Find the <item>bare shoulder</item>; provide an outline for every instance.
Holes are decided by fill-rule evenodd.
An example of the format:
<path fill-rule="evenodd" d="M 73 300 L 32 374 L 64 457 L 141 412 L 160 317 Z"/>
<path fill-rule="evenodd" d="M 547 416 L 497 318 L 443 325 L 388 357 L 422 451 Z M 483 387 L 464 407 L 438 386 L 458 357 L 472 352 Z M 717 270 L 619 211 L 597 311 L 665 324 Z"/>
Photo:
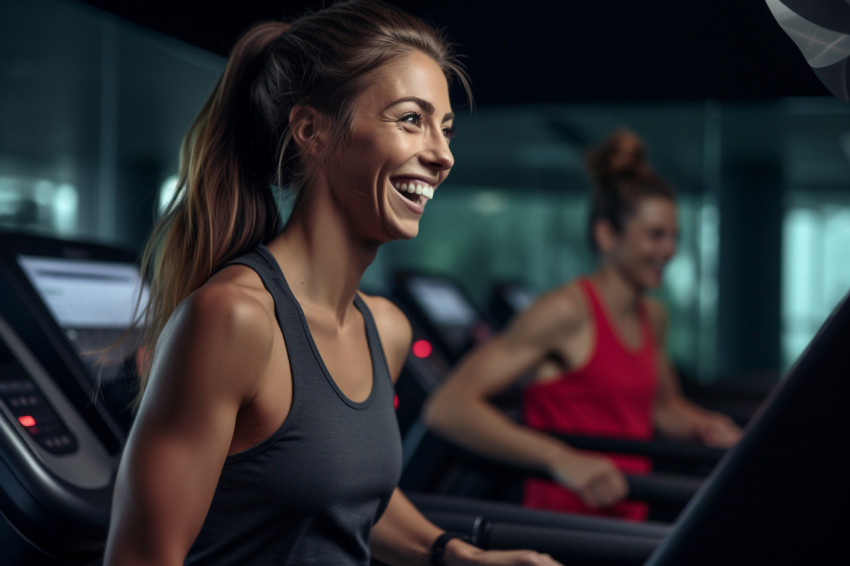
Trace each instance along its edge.
<path fill-rule="evenodd" d="M 383 297 L 367 295 L 361 292 L 360 295 L 372 314 L 383 346 L 391 374 L 396 378 L 402 367 L 406 358 L 412 338 L 412 331 L 410 323 L 406 316 L 395 303 Z"/>
<path fill-rule="evenodd" d="M 389 336 L 399 336 L 404 341 L 409 342 L 409 338 L 411 331 L 410 324 L 407 318 L 397 305 L 390 300 L 384 297 L 368 295 L 361 292 L 360 295 L 368 307 L 374 318 L 380 332 Z"/>
<path fill-rule="evenodd" d="M 222 271 L 193 293 L 181 306 L 186 311 L 186 315 L 200 332 L 214 334 L 221 331 L 227 334 L 229 339 L 256 342 L 261 346 L 268 345 L 272 339 L 276 321 L 273 299 L 263 286 L 255 272 L 243 266 L 233 266 Z"/>
<path fill-rule="evenodd" d="M 257 289 L 244 274 L 222 272 L 224 276 L 216 276 L 202 286 L 181 303 L 170 318 L 158 341 L 152 368 L 150 387 L 162 388 L 157 382 L 167 380 L 173 384 L 167 388 L 183 385 L 198 391 L 209 389 L 242 397 L 248 393 L 267 367 L 272 348 L 276 323 L 272 298 L 261 287 Z"/>
<path fill-rule="evenodd" d="M 559 337 L 577 331 L 588 319 L 588 310 L 583 293 L 576 282 L 569 282 L 544 294 L 532 303 L 527 309 L 517 316 L 508 329 L 508 333 L 520 333 L 538 339 L 542 336 L 548 336 Z"/>
<path fill-rule="evenodd" d="M 590 317 L 587 301 L 585 293 L 577 281 L 572 281 L 556 289 L 552 292 L 553 300 L 557 304 L 552 307 L 556 309 L 559 315 L 566 323 L 571 324 L 581 323 Z"/>

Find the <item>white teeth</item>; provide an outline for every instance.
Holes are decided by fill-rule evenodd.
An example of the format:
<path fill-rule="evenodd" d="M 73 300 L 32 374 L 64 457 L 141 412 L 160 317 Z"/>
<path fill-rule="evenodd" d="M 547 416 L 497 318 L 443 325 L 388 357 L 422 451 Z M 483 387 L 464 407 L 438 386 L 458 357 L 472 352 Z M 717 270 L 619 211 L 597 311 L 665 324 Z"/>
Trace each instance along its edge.
<path fill-rule="evenodd" d="M 425 196 L 429 200 L 433 198 L 435 190 L 433 186 L 414 183 L 406 183 L 402 182 L 395 185 L 396 188 L 401 192 L 406 192 L 412 194 L 421 195 Z"/>

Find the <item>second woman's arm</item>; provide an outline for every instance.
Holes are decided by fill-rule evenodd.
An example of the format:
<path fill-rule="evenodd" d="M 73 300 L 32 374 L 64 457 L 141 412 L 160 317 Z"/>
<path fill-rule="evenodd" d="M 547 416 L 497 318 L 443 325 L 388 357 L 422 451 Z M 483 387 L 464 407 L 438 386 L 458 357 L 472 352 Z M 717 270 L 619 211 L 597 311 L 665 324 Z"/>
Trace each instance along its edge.
<path fill-rule="evenodd" d="M 683 440 L 698 440 L 708 445 L 724 448 L 731 447 L 739 440 L 742 432 L 730 417 L 716 412 L 706 410 L 687 399 L 682 393 L 678 377 L 672 365 L 664 352 L 667 330 L 667 314 L 662 304 L 649 298 L 647 303 L 654 332 L 659 345 L 658 368 L 659 385 L 653 409 L 653 419 L 656 430 L 666 437 Z"/>
<path fill-rule="evenodd" d="M 519 465 L 548 472 L 552 477 L 573 490 L 589 505 L 595 507 L 611 505 L 626 495 L 627 487 L 624 476 L 607 458 L 572 448 L 551 436 L 514 422 L 489 401 L 492 396 L 507 389 L 564 343 L 574 339 L 584 323 L 582 305 L 576 300 L 571 288 L 563 288 L 545 295 L 526 310 L 502 333 L 467 355 L 426 404 L 425 416 L 428 426 L 442 436 L 466 448 L 487 456 Z"/>

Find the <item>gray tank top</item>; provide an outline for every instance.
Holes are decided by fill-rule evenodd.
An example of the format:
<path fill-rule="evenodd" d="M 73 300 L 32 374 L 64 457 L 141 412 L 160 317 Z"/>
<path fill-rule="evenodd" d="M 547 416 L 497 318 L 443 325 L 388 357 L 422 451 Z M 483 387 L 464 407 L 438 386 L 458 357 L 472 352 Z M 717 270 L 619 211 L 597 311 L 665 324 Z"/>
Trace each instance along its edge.
<path fill-rule="evenodd" d="M 320 566 L 369 565 L 369 532 L 383 512 L 401 473 L 401 442 L 393 405 L 394 389 L 372 315 L 359 295 L 353 302 L 364 318 L 373 371 L 371 395 L 363 402 L 355 402 L 345 396 L 328 373 L 309 330 L 304 314 L 291 292 L 273 256 L 262 244 L 254 251 L 229 263 L 246 265 L 256 271 L 274 300 L 278 322 L 285 338 L 293 382 L 292 406 L 284 423 L 270 438 L 243 452 L 227 457 L 208 514 L 185 562 L 189 565 L 279 565 Z"/>

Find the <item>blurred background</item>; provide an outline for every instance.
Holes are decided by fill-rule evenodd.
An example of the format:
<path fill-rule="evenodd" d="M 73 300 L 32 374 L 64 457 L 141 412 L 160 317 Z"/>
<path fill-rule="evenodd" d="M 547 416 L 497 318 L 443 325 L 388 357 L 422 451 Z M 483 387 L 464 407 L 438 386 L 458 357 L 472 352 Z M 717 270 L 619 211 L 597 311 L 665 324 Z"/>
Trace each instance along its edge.
<path fill-rule="evenodd" d="M 441 27 L 460 48 L 473 81 L 474 111 L 458 96 L 454 170 L 423 218 L 418 238 L 385 246 L 366 275 L 363 287 L 381 293 L 397 269 L 408 268 L 452 275 L 472 297 L 483 302 L 494 284 L 514 280 L 539 293 L 592 268 L 593 260 L 585 236 L 589 180 L 583 170 L 584 151 L 618 126 L 628 126 L 645 139 L 652 164 L 679 190 L 680 246 L 659 295 L 671 311 L 670 353 L 687 381 L 773 384 L 794 361 L 850 284 L 850 106 L 830 96 L 762 1 L 718 0 L 711 2 L 600 0 L 593 2 L 449 2 L 392 2 Z M 138 252 L 174 182 L 180 140 L 221 72 L 227 52 L 242 30 L 257 20 L 291 18 L 325 3 L 246 0 L 234 3 L 0 0 L 0 228 L 112 245 Z"/>

